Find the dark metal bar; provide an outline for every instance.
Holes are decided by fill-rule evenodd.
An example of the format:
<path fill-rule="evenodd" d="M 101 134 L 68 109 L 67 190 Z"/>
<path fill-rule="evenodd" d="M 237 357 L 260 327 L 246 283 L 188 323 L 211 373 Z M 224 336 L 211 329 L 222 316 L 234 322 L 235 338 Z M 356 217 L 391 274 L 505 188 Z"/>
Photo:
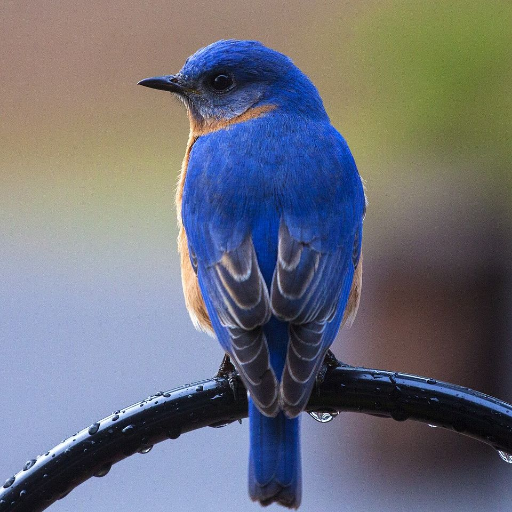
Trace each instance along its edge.
<path fill-rule="evenodd" d="M 21 471 L 7 480 L 0 490 L 0 512 L 36 512 L 44 510 L 57 500 L 62 498 L 78 485 L 93 476 L 105 476 L 113 464 L 137 452 L 148 451 L 154 444 L 206 426 L 219 426 L 248 416 L 246 391 L 238 378 L 230 383 L 229 379 L 217 377 L 165 392 L 160 392 L 121 410 L 95 423 L 65 440 L 50 451 L 27 462 Z M 343 366 L 328 370 L 324 380 L 314 391 L 308 406 L 308 411 L 352 411 L 392 418 L 398 421 L 410 419 L 448 428 L 486 443 L 498 450 L 512 453 L 512 406 L 499 400 L 466 388 L 412 375 L 360 368 Z"/>

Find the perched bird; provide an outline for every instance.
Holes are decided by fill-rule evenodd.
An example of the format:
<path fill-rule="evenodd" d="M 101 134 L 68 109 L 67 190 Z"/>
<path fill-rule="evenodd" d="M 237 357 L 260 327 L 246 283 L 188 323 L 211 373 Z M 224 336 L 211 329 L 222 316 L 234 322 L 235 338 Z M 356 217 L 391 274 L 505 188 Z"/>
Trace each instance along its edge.
<path fill-rule="evenodd" d="M 223 40 L 201 49 L 187 59 L 180 73 L 141 80 L 141 85 L 177 94 L 188 110 L 190 134 L 177 191 L 177 207 L 182 278 L 186 304 L 195 327 L 216 337 L 233 362 L 249 393 L 250 442 L 249 491 L 251 498 L 265 506 L 273 502 L 295 509 L 301 502 L 301 476 L 299 415 L 305 408 L 324 358 L 342 323 L 352 321 L 359 305 L 362 270 L 361 246 L 365 199 L 362 182 L 347 143 L 331 124 L 315 85 L 285 56 L 255 41 Z"/>

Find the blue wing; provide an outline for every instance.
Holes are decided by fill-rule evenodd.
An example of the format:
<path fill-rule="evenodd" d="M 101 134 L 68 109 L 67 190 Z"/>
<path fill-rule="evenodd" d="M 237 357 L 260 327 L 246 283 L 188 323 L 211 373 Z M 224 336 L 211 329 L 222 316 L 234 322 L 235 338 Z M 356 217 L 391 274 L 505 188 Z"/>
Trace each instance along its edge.
<path fill-rule="evenodd" d="M 278 114 L 268 115 L 198 138 L 191 151 L 184 191 L 182 214 L 192 260 L 196 266 L 200 287 L 215 331 L 223 347 L 232 357 L 255 403 L 264 414 L 274 417 L 281 408 L 290 417 L 296 416 L 305 407 L 320 365 L 340 326 L 359 255 L 364 201 L 362 185 L 350 152 L 344 140 L 327 122 L 306 122 L 302 119 L 289 119 Z M 274 331 L 271 316 L 288 325 L 287 340 L 268 339 Z M 285 357 L 274 356 L 281 350 Z M 314 130 L 315 138 L 308 136 Z"/>
<path fill-rule="evenodd" d="M 291 197 L 281 220 L 279 234 L 278 256 L 270 294 L 272 312 L 281 320 L 289 323 L 289 340 L 285 365 L 280 382 L 280 408 L 293 418 L 304 409 L 309 398 L 317 374 L 326 352 L 337 334 L 351 289 L 355 269 L 359 262 L 365 201 L 363 187 L 351 154 L 344 140 L 331 126 L 322 138 L 324 142 L 311 162 L 313 178 L 306 181 L 307 195 L 303 193 L 299 204 Z"/>
<path fill-rule="evenodd" d="M 239 245 L 223 252 L 220 260 L 214 263 L 207 263 L 196 253 L 199 283 L 206 298 L 205 302 L 216 333 L 225 350 L 230 354 L 254 400 L 260 409 L 271 417 L 278 413 L 278 386 L 276 377 L 271 367 L 268 347 L 263 327 L 270 319 L 271 313 L 267 287 L 260 271 L 251 237 L 247 236 Z"/>

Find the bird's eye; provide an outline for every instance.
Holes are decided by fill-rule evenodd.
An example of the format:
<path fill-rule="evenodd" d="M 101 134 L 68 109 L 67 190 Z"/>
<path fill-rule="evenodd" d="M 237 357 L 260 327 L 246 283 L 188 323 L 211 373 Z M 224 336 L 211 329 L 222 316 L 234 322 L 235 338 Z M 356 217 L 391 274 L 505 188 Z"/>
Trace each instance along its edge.
<path fill-rule="evenodd" d="M 234 82 L 232 76 L 225 74 L 218 74 L 212 76 L 209 81 L 210 86 L 217 92 L 224 92 L 231 88 Z"/>

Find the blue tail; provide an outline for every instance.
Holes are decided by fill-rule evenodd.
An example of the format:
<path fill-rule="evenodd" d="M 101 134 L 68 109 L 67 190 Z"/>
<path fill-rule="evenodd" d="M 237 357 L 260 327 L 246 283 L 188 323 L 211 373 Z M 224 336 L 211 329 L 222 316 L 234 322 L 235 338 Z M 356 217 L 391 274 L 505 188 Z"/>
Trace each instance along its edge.
<path fill-rule="evenodd" d="M 264 416 L 250 400 L 249 405 L 250 437 L 249 484 L 249 493 L 252 500 L 258 501 L 264 506 L 275 502 L 290 508 L 298 508 L 301 501 L 301 468 L 299 418 L 288 419 L 282 411 L 274 418 Z"/>

